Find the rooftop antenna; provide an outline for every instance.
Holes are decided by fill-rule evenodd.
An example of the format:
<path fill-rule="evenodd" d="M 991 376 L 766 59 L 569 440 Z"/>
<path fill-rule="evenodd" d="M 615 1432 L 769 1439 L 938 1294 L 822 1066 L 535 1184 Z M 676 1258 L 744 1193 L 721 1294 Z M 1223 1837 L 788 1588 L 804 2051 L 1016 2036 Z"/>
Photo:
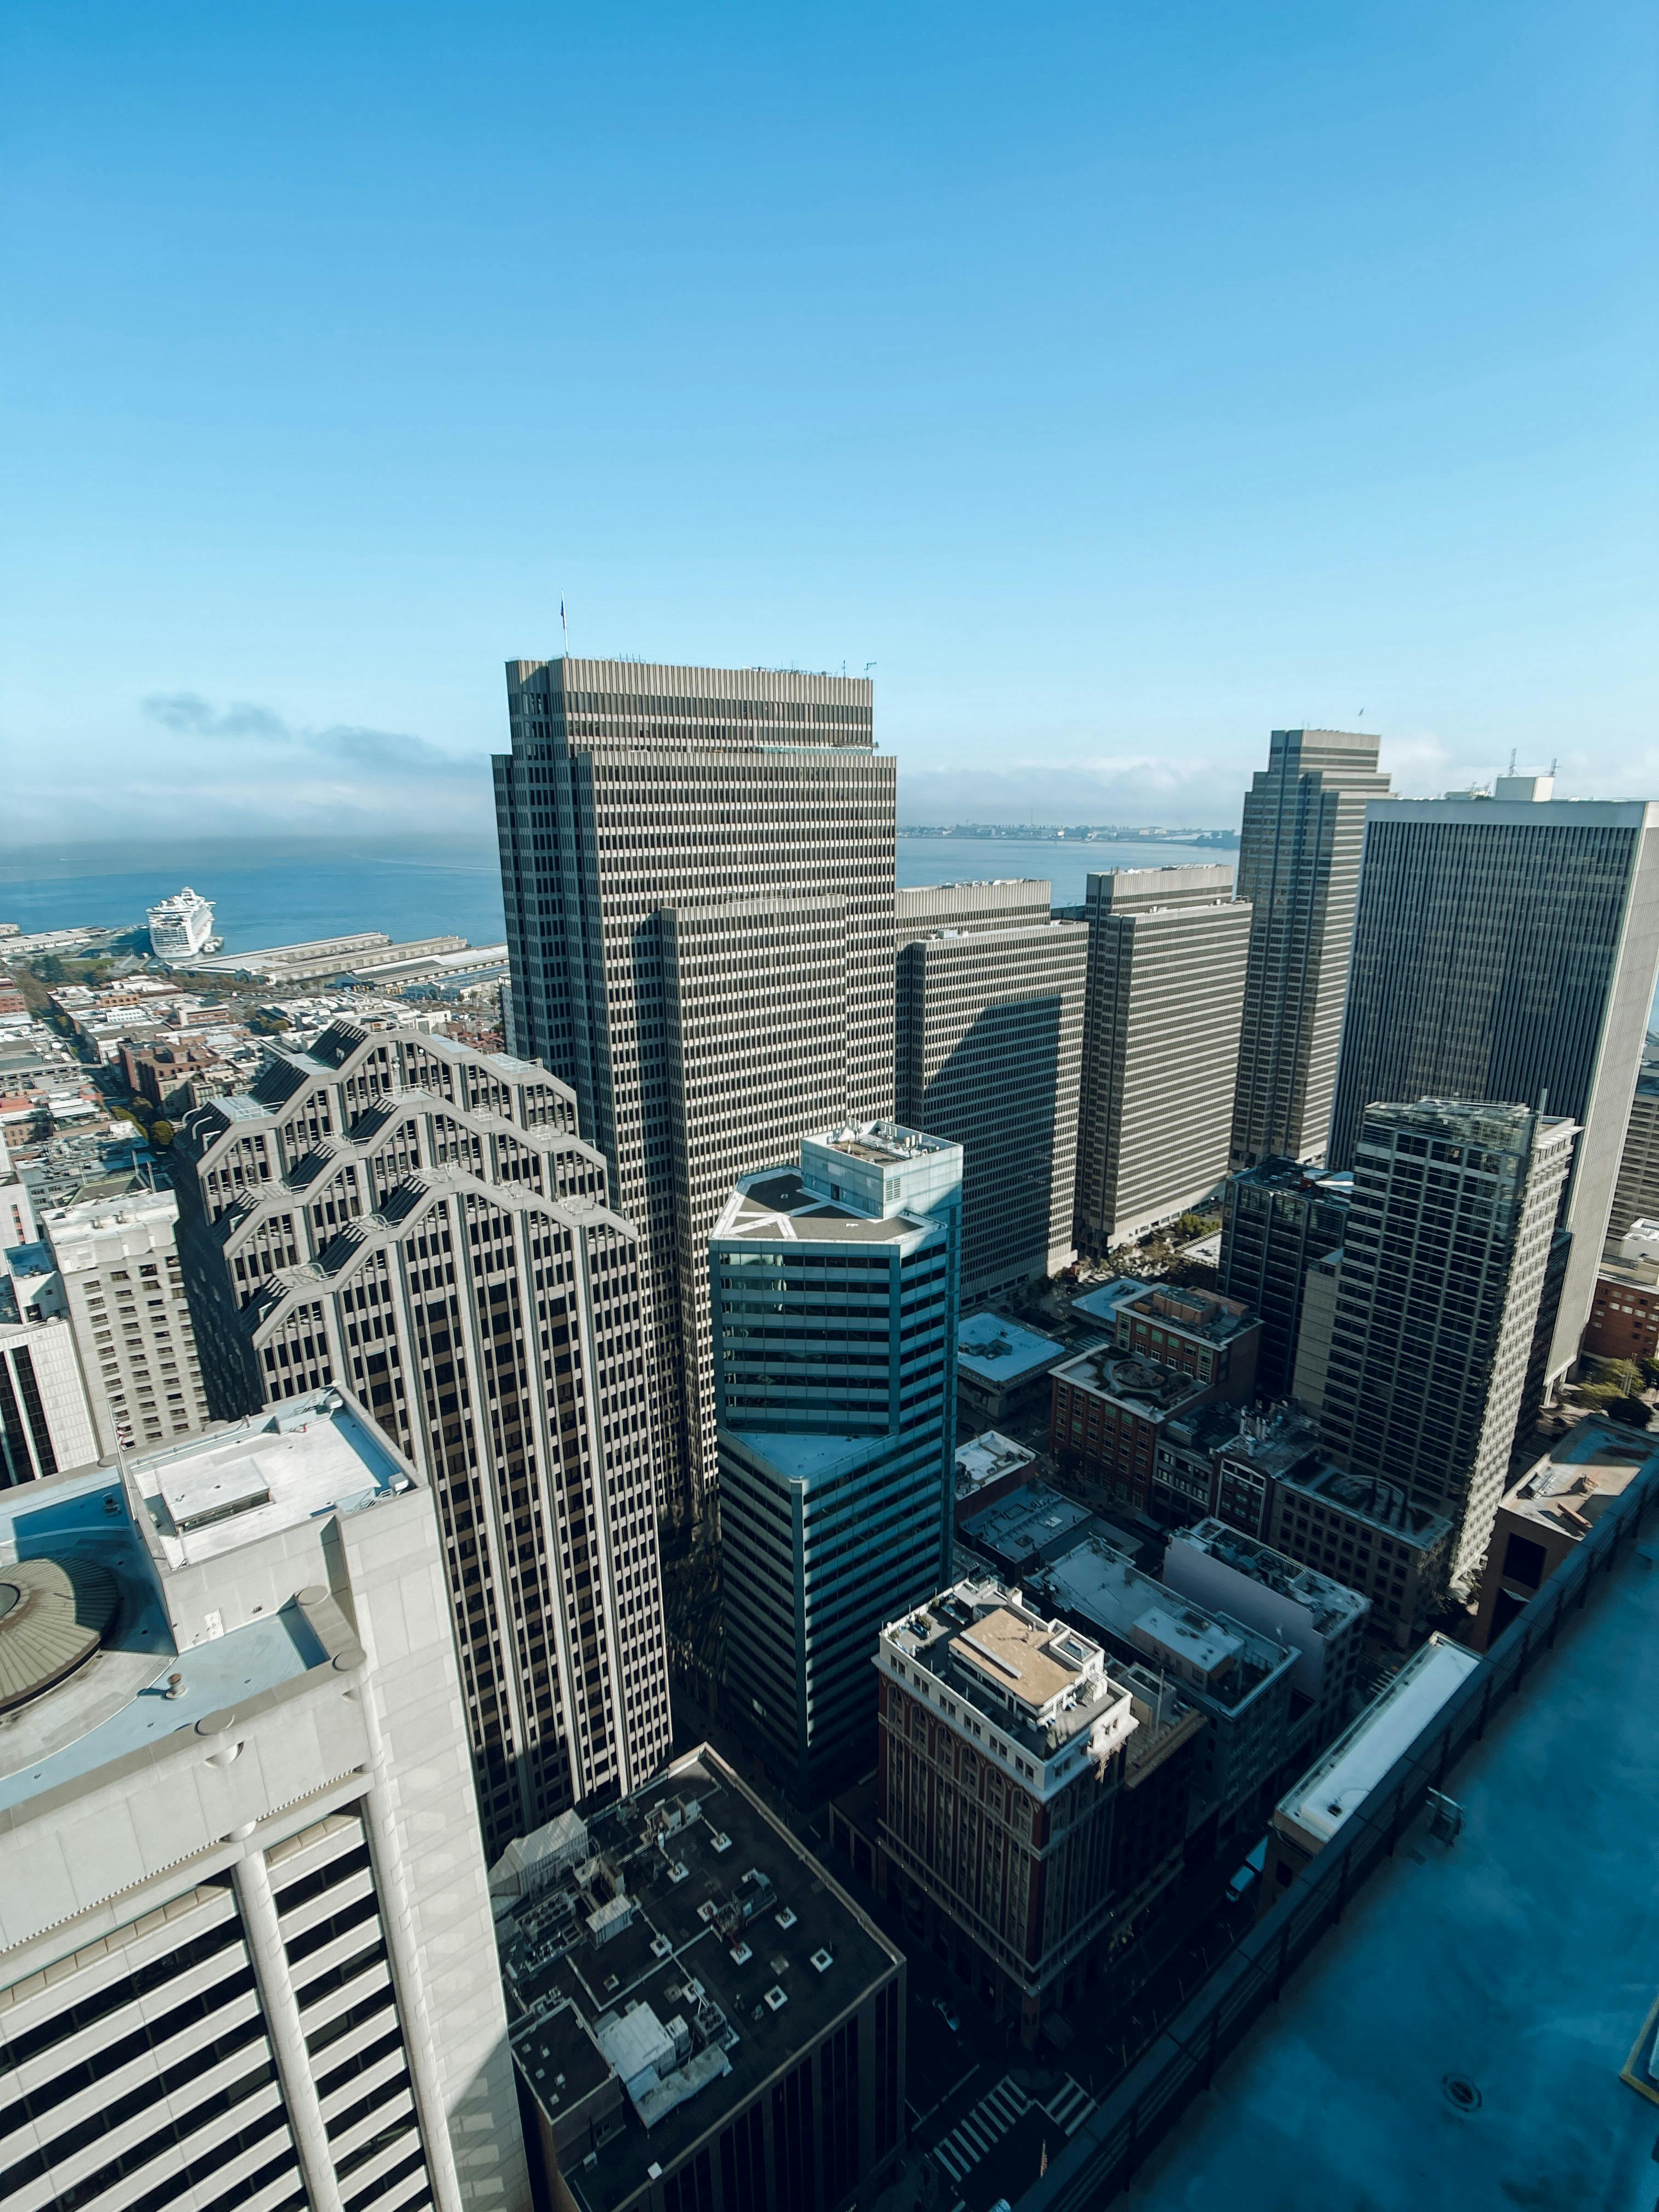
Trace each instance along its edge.
<path fill-rule="evenodd" d="M 866 662 L 864 672 L 866 677 L 871 671 L 878 665 L 875 660 Z"/>
<path fill-rule="evenodd" d="M 568 622 L 565 602 L 562 596 L 560 605 L 560 614 L 564 654 L 568 657 Z"/>
<path fill-rule="evenodd" d="M 1512 748 L 1507 774 L 1513 778 L 1516 772 L 1517 749 Z"/>

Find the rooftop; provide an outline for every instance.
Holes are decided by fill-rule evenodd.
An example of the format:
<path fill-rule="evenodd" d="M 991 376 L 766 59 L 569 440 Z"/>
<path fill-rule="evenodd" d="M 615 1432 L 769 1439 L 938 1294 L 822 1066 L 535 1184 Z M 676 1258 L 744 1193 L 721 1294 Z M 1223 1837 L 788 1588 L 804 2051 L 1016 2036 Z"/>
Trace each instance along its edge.
<path fill-rule="evenodd" d="M 1003 1384 L 1045 1372 L 1065 1357 L 1067 1347 L 1056 1340 L 995 1313 L 984 1310 L 961 1320 L 957 1333 L 957 1364 L 976 1378 Z"/>
<path fill-rule="evenodd" d="M 1240 1710 L 1268 1681 L 1297 1664 L 1297 1652 L 1222 1613 L 1199 1607 L 1135 1568 L 1124 1553 L 1091 1536 L 1043 1566 L 1031 1579 L 1031 1593 L 1140 1657 L 1172 1671 L 1183 1685 L 1230 1713 Z"/>
<path fill-rule="evenodd" d="M 1614 1498 L 1621 1494 L 1639 1473 L 1659 1459 L 1659 1440 L 1621 1425 L 1591 1419 L 1575 1424 L 1549 1453 L 1533 1465 L 1501 1501 L 1506 1509 L 1581 1540 Z"/>
<path fill-rule="evenodd" d="M 1102 1646 L 1061 1620 L 1046 1618 L 1012 1588 L 993 1577 L 966 1577 L 882 1631 L 882 1645 L 900 1661 L 926 1673 L 992 1723 L 1010 1741 L 1043 1762 L 1102 1728 L 1111 1736 L 1127 1734 L 1128 1692 L 1109 1677 Z"/>
<path fill-rule="evenodd" d="M 0 1594 L 9 1588 L 8 1568 L 55 1565 L 89 1591 L 107 1583 L 112 1602 L 100 1612 L 77 1608 L 76 1618 L 92 1631 L 70 1663 L 0 1715 L 0 1813 L 89 1775 L 112 1761 L 327 1662 L 328 1654 L 295 1601 L 278 1601 L 265 1616 L 180 1650 L 171 1626 L 167 1574 L 332 1510 L 349 1510 L 409 1486 L 402 1464 L 335 1392 L 323 1392 L 156 1453 L 129 1456 L 125 1471 L 109 1463 L 0 1491 Z M 29 1608 L 0 1595 L 0 1645 L 22 1643 L 30 1632 Z M 204 1523 L 181 1536 L 166 1500 L 169 1492 L 188 1521 L 201 1515 Z M 12 1667 L 0 1657 L 0 1680 L 20 1677 L 28 1656 Z"/>
<path fill-rule="evenodd" d="M 1273 1156 L 1233 1177 L 1234 1183 L 1271 1191 L 1345 1200 L 1352 1196 L 1353 1179 L 1352 1172 L 1314 1168 L 1287 1158 Z"/>
<path fill-rule="evenodd" d="M 897 1968 L 899 1954 L 710 1749 L 684 1757 L 635 1796 L 588 1818 L 580 1843 L 526 1898 L 497 1899 L 497 1923 L 512 2043 L 523 2081 L 556 2130 L 576 2120 L 581 2100 L 607 2089 L 622 2100 L 623 2130 L 588 2165 L 574 2159 L 562 2178 L 582 2212 L 615 2212 L 750 2102 L 764 2082 Z"/>
<path fill-rule="evenodd" d="M 1108 1528 L 1089 1508 L 1046 1484 L 1027 1485 L 982 1509 L 962 1524 L 957 1539 L 1005 1573 L 1017 1578 L 1081 1541 L 1086 1534 L 1104 1534 L 1132 1557 L 1139 1550 L 1138 1540 Z"/>
<path fill-rule="evenodd" d="M 969 1499 L 975 1492 L 1036 1462 L 1036 1452 L 994 1430 L 990 1430 L 957 1448 L 954 1455 L 957 1500 Z"/>
<path fill-rule="evenodd" d="M 1228 1298 L 1210 1291 L 1153 1280 L 1142 1283 L 1116 1301 L 1115 1312 L 1120 1326 L 1127 1316 L 1132 1316 L 1212 1345 L 1224 1344 L 1257 1324 L 1257 1316 L 1243 1301 Z"/>
<path fill-rule="evenodd" d="M 1146 1287 L 1142 1279 L 1120 1275 L 1072 1300 L 1071 1311 L 1115 1326 L 1120 1304 Z"/>
<path fill-rule="evenodd" d="M 867 1243 L 892 1241 L 929 1225 L 923 1218 L 902 1212 L 884 1218 L 870 1217 L 849 1205 L 829 1200 L 822 1193 L 811 1189 L 794 1169 L 779 1168 L 742 1179 L 728 1200 L 711 1233 L 715 1238 L 755 1237 L 761 1240 L 805 1243 Z"/>
<path fill-rule="evenodd" d="M 1055 1379 L 1093 1390 L 1157 1418 L 1169 1413 L 1211 1388 L 1201 1377 L 1108 1346 L 1093 1348 L 1054 1369 Z"/>
<path fill-rule="evenodd" d="M 1366 1477 L 1341 1470 L 1327 1462 L 1314 1462 L 1308 1465 L 1297 1464 L 1284 1471 L 1280 1479 L 1290 1487 L 1304 1495 L 1340 1507 L 1346 1513 L 1399 1539 L 1430 1553 L 1450 1534 L 1450 1521 L 1411 1501 L 1404 1488 L 1379 1478 Z"/>
<path fill-rule="evenodd" d="M 1482 1664 L 1479 1655 L 1435 1634 L 1402 1667 L 1392 1680 L 1278 1803 L 1273 1824 L 1306 1849 L 1321 1849 L 1395 1764 L 1464 1680 Z"/>
<path fill-rule="evenodd" d="M 890 1121 L 846 1125 L 820 1134 L 813 1140 L 832 1150 L 863 1162 L 887 1166 L 909 1164 L 920 1157 L 952 1149 L 948 1140 L 930 1136 Z"/>
<path fill-rule="evenodd" d="M 1170 1545 L 1182 1544 L 1199 1549 L 1218 1562 L 1306 1609 L 1315 1629 L 1320 1635 L 1332 1635 L 1370 1609 L 1369 1601 L 1358 1592 L 1310 1567 L 1300 1564 L 1218 1519 L 1209 1519 L 1173 1535 Z"/>
<path fill-rule="evenodd" d="M 1535 1600 L 1575 1579 L 1550 1636 L 1524 1615 L 1486 1662 L 1499 1689 L 1486 1711 L 1477 1673 L 1458 1700 L 1460 1759 L 1441 1782 L 1462 1815 L 1455 1842 L 1437 1841 L 1419 1814 L 1395 1838 L 1387 1795 L 1364 1814 L 1370 1838 L 1352 1821 L 1257 1934 L 1253 1987 L 1268 2001 L 1197 2100 L 1182 2109 L 1177 2046 L 1097 2116 L 1101 2143 L 1140 2112 L 1180 2115 L 1129 2191 L 1136 2212 L 1283 2212 L 1283 2207 L 1518 2207 L 1542 2212 L 1645 2212 L 1655 2198 L 1655 2037 L 1659 2029 L 1659 1895 L 1652 1879 L 1652 1840 L 1659 1804 L 1653 1711 L 1659 1692 L 1659 1583 L 1626 1500 L 1616 1548 L 1600 1529 Z M 1230 1960 L 1176 2027 L 1201 2052 L 1218 2005 L 1236 2022 L 1253 1972 Z M 1054 2208 L 1085 2201 L 1063 2152 L 1036 2201 Z M 1294 1961 L 1310 1920 L 1327 1930 L 1280 1987 L 1274 1962 L 1288 1935 Z M 1439 1767 L 1432 1738 L 1405 1773 L 1410 1806 Z M 1527 1636 L 1534 1638 L 1524 1683 L 1511 1670 Z"/>

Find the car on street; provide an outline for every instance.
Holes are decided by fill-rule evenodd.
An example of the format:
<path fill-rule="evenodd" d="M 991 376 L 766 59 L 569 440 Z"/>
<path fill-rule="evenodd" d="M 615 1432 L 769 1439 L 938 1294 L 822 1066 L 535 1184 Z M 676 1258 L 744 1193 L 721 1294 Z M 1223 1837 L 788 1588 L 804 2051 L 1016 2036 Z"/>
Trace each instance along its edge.
<path fill-rule="evenodd" d="M 936 1996 L 933 2001 L 933 2008 L 952 2033 L 960 2033 L 962 2022 L 959 2016 L 952 2009 L 943 1996 Z"/>

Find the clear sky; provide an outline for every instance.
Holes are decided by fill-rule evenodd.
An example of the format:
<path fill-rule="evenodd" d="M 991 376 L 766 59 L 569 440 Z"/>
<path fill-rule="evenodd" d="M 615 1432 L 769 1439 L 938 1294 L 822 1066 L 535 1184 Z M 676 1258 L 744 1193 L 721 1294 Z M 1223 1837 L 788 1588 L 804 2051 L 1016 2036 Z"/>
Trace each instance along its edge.
<path fill-rule="evenodd" d="M 0 578 L 0 845 L 73 833 L 483 823 L 486 753 L 505 742 L 501 661 L 559 649 L 562 596 L 576 651 L 874 671 L 880 740 L 899 754 L 909 817 L 1237 823 L 1239 793 L 1274 723 L 1375 726 L 1403 787 L 1418 791 L 1559 755 L 1565 792 L 1659 794 L 1655 681 L 1656 13 L 1650 0 L 1057 0 L 1048 5 L 545 6 L 14 0 L 0 31 L 5 549 Z"/>

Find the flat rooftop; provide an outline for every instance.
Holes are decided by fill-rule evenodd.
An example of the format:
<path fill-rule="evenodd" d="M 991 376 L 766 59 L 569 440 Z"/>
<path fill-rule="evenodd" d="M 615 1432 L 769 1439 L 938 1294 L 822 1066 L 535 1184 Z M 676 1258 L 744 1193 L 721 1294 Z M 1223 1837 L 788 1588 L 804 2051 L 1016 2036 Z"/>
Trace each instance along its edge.
<path fill-rule="evenodd" d="M 119 1476 L 113 1468 L 97 1468 L 0 1492 L 0 1585 L 9 1564 L 42 1560 L 88 1561 L 112 1580 L 118 1597 L 114 1614 L 92 1655 L 72 1673 L 0 1717 L 0 1813 L 27 1808 L 29 1799 L 82 1778 L 166 1735 L 193 1729 L 201 1717 L 327 1662 L 327 1656 L 295 1605 L 180 1654 L 174 1646 L 157 1577 L 127 1512 Z M 0 1615 L 0 1636 L 23 1612 L 15 1606 Z M 171 1674 L 181 1675 L 179 1697 L 167 1696 Z"/>
<path fill-rule="evenodd" d="M 572 2159 L 562 2177 L 582 2212 L 612 2212 L 649 2188 L 651 2167 L 670 2168 L 753 2100 L 762 2084 L 896 1970 L 900 1956 L 821 1868 L 706 1747 L 681 1759 L 636 1796 L 587 1820 L 586 1859 L 497 1918 L 510 2038 L 524 2083 L 557 2130 L 585 2096 L 633 2073 L 641 2094 L 623 2095 L 624 2128 L 588 2165 Z M 653 2030 L 681 2024 L 686 2049 L 676 2065 Z"/>
<path fill-rule="evenodd" d="M 1352 1474 L 1314 1457 L 1310 1464 L 1291 1466 L 1281 1473 L 1281 1480 L 1300 1493 L 1333 1505 L 1378 1529 L 1429 1553 L 1450 1534 L 1451 1521 L 1412 1502 L 1404 1489 L 1382 1479 Z"/>
<path fill-rule="evenodd" d="M 1054 1369 L 1055 1380 L 1085 1388 L 1154 1418 L 1163 1418 L 1202 1395 L 1211 1387 L 1201 1377 L 1108 1346 L 1095 1347 Z"/>
<path fill-rule="evenodd" d="M 1201 1551 L 1220 1564 L 1307 1609 L 1316 1632 L 1331 1635 L 1370 1609 L 1362 1594 L 1315 1569 L 1295 1561 L 1261 1541 L 1237 1530 L 1220 1519 L 1209 1519 L 1188 1530 L 1176 1532 L 1170 1541 Z"/>
<path fill-rule="evenodd" d="M 1216 1346 L 1225 1343 L 1257 1323 L 1257 1316 L 1243 1303 L 1206 1290 L 1154 1280 L 1140 1284 L 1116 1301 L 1115 1312 L 1120 1325 L 1129 1315 L 1150 1323 Z"/>
<path fill-rule="evenodd" d="M 1043 1483 L 1029 1484 L 987 1506 L 962 1523 L 958 1539 L 1007 1573 L 1018 1577 L 1047 1558 L 1060 1554 L 1105 1526 L 1089 1507 Z"/>
<path fill-rule="evenodd" d="M 1480 1656 L 1436 1634 L 1413 1656 L 1382 1691 L 1278 1803 L 1274 1823 L 1306 1848 L 1323 1847 L 1403 1755 L 1467 1678 L 1482 1664 Z"/>
<path fill-rule="evenodd" d="M 401 1461 L 377 1428 L 354 1411 L 337 1393 L 325 1390 L 129 1461 L 129 1474 L 144 1502 L 167 1563 L 174 1566 L 199 1564 L 332 1510 L 351 1510 L 410 1485 Z"/>
<path fill-rule="evenodd" d="M 866 1214 L 852 1203 L 832 1200 L 823 1193 L 811 1191 L 794 1168 L 781 1168 L 744 1178 L 727 1200 L 711 1234 L 715 1238 L 755 1237 L 758 1240 L 811 1243 L 890 1243 L 931 1226 L 926 1218 L 903 1210 L 884 1218 Z"/>
<path fill-rule="evenodd" d="M 976 1490 L 1035 1462 L 1035 1451 L 992 1429 L 956 1449 L 954 1459 L 957 1498 L 969 1499 Z"/>
<path fill-rule="evenodd" d="M 965 1317 L 959 1324 L 957 1334 L 957 1365 L 976 1378 L 1005 1386 L 1024 1378 L 1036 1378 L 1066 1357 L 1067 1347 L 1054 1339 L 997 1314 L 985 1311 Z"/>
<path fill-rule="evenodd" d="M 1103 1647 L 1062 1621 L 1047 1619 L 1012 1589 L 993 1577 L 968 1577 L 883 1629 L 883 1642 L 908 1663 L 942 1684 L 1039 1761 L 1044 1762 L 1122 1704 L 1126 1689 L 1103 1669 Z M 1040 1708 L 1069 1690 L 1073 1699 L 1043 1717 Z"/>
<path fill-rule="evenodd" d="M 1528 2212 L 1649 2212 L 1659 2186 L 1653 2160 L 1659 2108 L 1620 2076 L 1638 2041 L 1650 2058 L 1659 1985 L 1659 1887 L 1653 1880 L 1653 1836 L 1659 1820 L 1659 1575 L 1634 1547 L 1564 1620 L 1556 1647 L 1536 1662 L 1520 1693 L 1495 1700 L 1485 1734 L 1447 1778 L 1464 1826 L 1449 1847 L 1432 1841 L 1420 1820 L 1348 1899 L 1341 1917 L 1136 2177 L 1124 2201 L 1136 2212 L 1285 2212 L 1285 2209 L 1517 2208 Z M 1478 2094 L 1478 2106 L 1454 2103 L 1445 2084 L 1462 2080 Z"/>
<path fill-rule="evenodd" d="M 1534 1464 L 1501 1501 L 1505 1508 L 1578 1539 L 1585 1534 L 1611 1500 L 1620 1495 L 1642 1470 L 1659 1457 L 1659 1442 L 1633 1428 L 1592 1419 L 1574 1425 L 1547 1455 Z"/>

